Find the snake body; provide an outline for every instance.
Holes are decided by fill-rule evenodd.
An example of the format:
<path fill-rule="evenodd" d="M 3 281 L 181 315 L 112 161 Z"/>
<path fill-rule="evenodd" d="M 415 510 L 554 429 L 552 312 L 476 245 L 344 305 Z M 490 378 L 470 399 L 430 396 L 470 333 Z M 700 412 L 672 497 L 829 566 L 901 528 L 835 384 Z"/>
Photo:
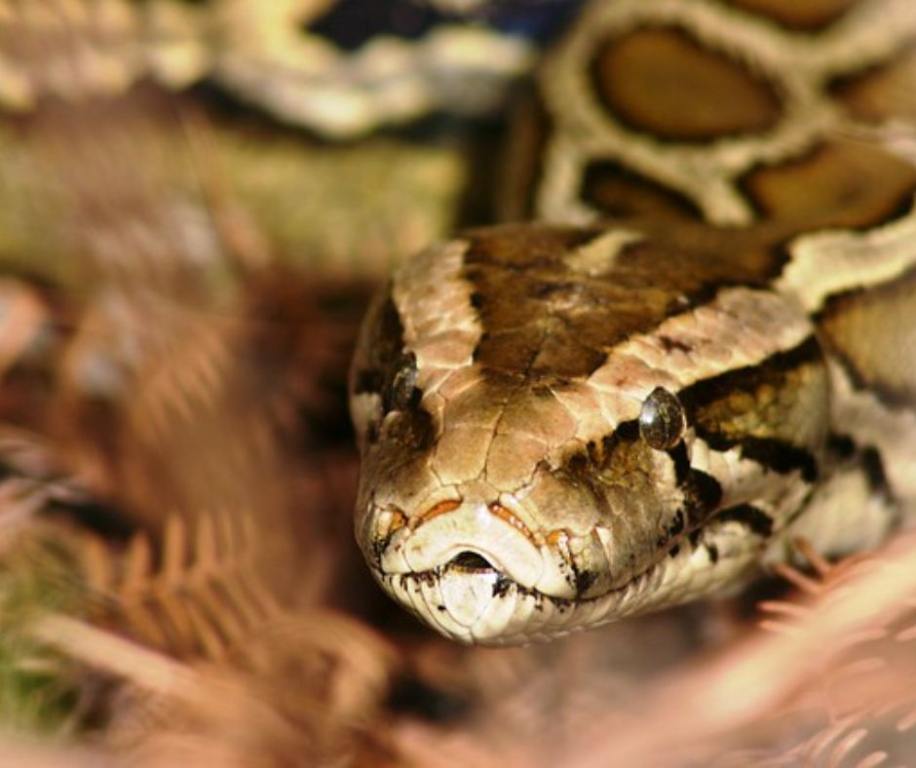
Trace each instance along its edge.
<path fill-rule="evenodd" d="M 386 591 L 438 631 L 465 643 L 510 644 L 545 638 L 739 587 L 766 562 L 787 558 L 792 537 L 803 536 L 824 553 L 839 554 L 874 545 L 896 526 L 916 501 L 916 99 L 916 10 L 908 0 L 790 2 L 786 0 L 620 0 L 590 3 L 540 69 L 536 99 L 516 129 L 503 199 L 506 216 L 538 221 L 473 230 L 426 250 L 402 267 L 370 306 L 351 371 L 351 409 L 363 456 L 355 530 L 371 569 Z"/>

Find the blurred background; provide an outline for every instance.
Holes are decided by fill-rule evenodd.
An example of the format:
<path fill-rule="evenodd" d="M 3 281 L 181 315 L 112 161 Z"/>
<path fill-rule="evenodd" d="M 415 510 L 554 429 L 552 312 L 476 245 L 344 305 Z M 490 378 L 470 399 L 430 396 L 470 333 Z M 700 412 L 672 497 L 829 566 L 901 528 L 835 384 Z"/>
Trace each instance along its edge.
<path fill-rule="evenodd" d="M 463 226 L 493 221 L 512 108 L 541 52 L 566 26 L 582 3 L 566 0 L 0 0 L 0 766 L 310 766 L 915 765 L 916 755 L 916 539 L 902 535 L 882 552 L 832 566 L 809 555 L 805 574 L 786 569 L 755 591 L 729 601 L 674 610 L 541 646 L 502 650 L 463 648 L 432 634 L 395 606 L 373 584 L 353 541 L 350 518 L 358 466 L 344 401 L 346 369 L 362 311 L 374 287 L 403 257 Z"/>

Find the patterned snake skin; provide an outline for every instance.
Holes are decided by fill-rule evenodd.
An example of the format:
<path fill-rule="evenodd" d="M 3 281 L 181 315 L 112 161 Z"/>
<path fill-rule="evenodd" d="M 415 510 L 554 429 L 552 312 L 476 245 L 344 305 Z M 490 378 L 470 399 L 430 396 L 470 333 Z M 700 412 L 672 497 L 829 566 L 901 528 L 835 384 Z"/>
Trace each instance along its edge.
<path fill-rule="evenodd" d="M 351 375 L 351 407 L 363 455 L 355 531 L 374 575 L 392 596 L 440 632 L 463 642 L 508 644 L 540 639 L 738 587 L 765 563 L 786 558 L 791 537 L 803 536 L 822 552 L 840 554 L 876 544 L 912 509 L 916 493 L 916 140 L 916 7 L 904 0 L 793 2 L 786 0 L 595 0 L 540 66 L 535 95 L 520 110 L 504 180 L 504 217 L 542 221 L 470 231 L 425 251 L 398 271 L 370 308 Z"/>
<path fill-rule="evenodd" d="M 351 371 L 350 402 L 363 458 L 355 530 L 371 571 L 386 591 L 434 628 L 464 643 L 519 644 L 737 588 L 767 563 L 784 559 L 796 535 L 832 556 L 872 546 L 908 517 L 916 499 L 916 46 L 916 11 L 911 0 L 427 0 L 281 0 L 264 4 L 249 0 L 0 0 L 0 107 L 14 124 L 57 104 L 99 103 L 154 86 L 177 97 L 204 92 L 301 131 L 301 135 L 358 149 L 358 139 L 420 121 L 456 121 L 499 112 L 521 80 L 503 162 L 490 170 L 502 225 L 469 231 L 425 250 L 397 271 L 369 308 Z M 300 158 L 288 136 L 245 133 L 214 120 L 211 137 L 231 171 L 270 171 L 270 193 L 250 198 L 265 211 L 322 211 L 333 240 L 345 239 L 356 224 L 347 192 L 302 198 Z M 388 231 L 430 233 L 410 218 L 429 195 L 402 190 L 397 159 L 371 178 L 403 227 L 368 231 L 389 246 Z M 12 196 L 3 205 L 3 249 L 31 253 L 16 240 L 36 233 Z M 20 173 L 43 151 L 38 140 L 24 154 L 4 126 L 5 175 Z M 199 231 L 180 206 L 158 212 L 182 235 Z M 140 143 L 112 156 L 143 159 L 159 145 Z M 300 249 L 310 221 L 278 239 Z M 109 223 L 134 248 L 129 221 Z"/>

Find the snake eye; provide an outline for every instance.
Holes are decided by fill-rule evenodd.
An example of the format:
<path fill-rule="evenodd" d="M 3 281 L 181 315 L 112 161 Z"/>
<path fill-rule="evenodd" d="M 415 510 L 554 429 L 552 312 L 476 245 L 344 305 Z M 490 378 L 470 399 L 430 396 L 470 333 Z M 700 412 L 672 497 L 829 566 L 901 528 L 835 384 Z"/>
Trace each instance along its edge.
<path fill-rule="evenodd" d="M 404 411 L 416 405 L 421 391 L 416 388 L 417 372 L 416 359 L 412 352 L 404 356 L 401 365 L 392 378 L 386 410 L 393 410 Z"/>
<path fill-rule="evenodd" d="M 643 402 L 639 417 L 639 428 L 642 439 L 652 448 L 658 450 L 666 450 L 671 448 L 680 440 L 686 425 L 686 421 L 683 409 L 677 397 L 667 390 L 661 387 L 656 387 Z"/>

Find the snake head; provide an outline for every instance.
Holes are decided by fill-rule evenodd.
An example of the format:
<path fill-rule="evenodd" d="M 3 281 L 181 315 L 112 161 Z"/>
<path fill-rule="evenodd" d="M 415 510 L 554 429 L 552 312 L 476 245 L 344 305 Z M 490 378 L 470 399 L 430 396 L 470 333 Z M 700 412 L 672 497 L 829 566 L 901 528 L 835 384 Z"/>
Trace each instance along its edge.
<path fill-rule="evenodd" d="M 404 265 L 374 301 L 364 323 L 350 377 L 351 410 L 363 458 L 356 513 L 356 537 L 377 580 L 390 595 L 439 631 L 462 642 L 501 644 L 543 639 L 730 587 L 758 564 L 763 552 L 803 500 L 817 471 L 817 453 L 825 440 L 827 381 L 820 350 L 805 314 L 767 288 L 726 285 L 711 254 L 674 247 L 647 234 L 529 225 L 475 231 L 463 239 L 429 249 Z"/>

